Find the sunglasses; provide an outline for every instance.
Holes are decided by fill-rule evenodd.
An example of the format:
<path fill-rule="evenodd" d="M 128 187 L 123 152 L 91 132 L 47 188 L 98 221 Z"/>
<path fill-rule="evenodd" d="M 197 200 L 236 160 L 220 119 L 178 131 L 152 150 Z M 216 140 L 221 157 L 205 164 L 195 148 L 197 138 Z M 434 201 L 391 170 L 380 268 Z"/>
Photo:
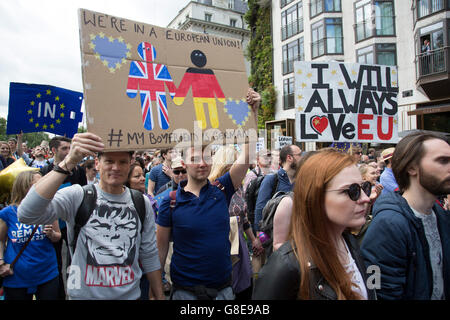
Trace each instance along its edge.
<path fill-rule="evenodd" d="M 343 191 L 347 193 L 349 197 L 352 201 L 356 201 L 360 198 L 361 194 L 361 190 L 368 196 L 370 196 L 372 188 L 372 186 L 370 182 L 366 181 L 361 184 L 362 185 L 355 183 L 351 184 L 347 189 L 339 190 L 327 190 L 330 191 Z"/>
<path fill-rule="evenodd" d="M 185 174 L 188 172 L 184 169 L 181 169 L 177 170 L 173 170 L 173 174 L 175 175 L 179 175 L 181 172 L 181 174 Z"/>

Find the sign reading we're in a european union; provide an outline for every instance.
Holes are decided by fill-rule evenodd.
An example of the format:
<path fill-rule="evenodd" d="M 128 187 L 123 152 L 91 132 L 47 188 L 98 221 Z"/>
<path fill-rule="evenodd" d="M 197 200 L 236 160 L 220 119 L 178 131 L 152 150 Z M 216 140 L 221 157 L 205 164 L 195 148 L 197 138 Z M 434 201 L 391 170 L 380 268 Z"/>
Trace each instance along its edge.
<path fill-rule="evenodd" d="M 70 138 L 78 131 L 78 125 L 82 120 L 81 106 L 83 98 L 82 93 L 53 86 L 45 85 L 18 83 L 10 82 L 10 89 L 9 106 L 7 124 L 7 134 L 14 134 L 22 132 L 35 132 L 44 131 L 60 135 L 64 135 Z"/>

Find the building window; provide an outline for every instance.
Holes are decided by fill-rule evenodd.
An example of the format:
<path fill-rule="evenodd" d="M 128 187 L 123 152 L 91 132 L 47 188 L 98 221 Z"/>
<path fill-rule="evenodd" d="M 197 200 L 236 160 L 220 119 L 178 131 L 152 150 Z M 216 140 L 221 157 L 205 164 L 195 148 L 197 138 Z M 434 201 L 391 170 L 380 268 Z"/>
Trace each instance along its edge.
<path fill-rule="evenodd" d="M 343 54 L 343 46 L 342 23 L 342 18 L 328 18 L 312 25 L 312 57 L 315 58 L 327 54 Z"/>
<path fill-rule="evenodd" d="M 374 57 L 374 48 L 373 46 L 370 46 L 357 50 L 357 62 L 363 64 L 375 64 Z"/>
<path fill-rule="evenodd" d="M 363 64 L 374 64 L 394 66 L 396 65 L 396 44 L 376 44 L 357 50 L 357 62 Z"/>
<path fill-rule="evenodd" d="M 288 4 L 294 1 L 295 0 L 280 0 L 280 7 L 282 8 Z"/>
<path fill-rule="evenodd" d="M 310 9 L 310 14 L 311 18 L 324 12 L 341 12 L 341 0 L 311 0 Z"/>
<path fill-rule="evenodd" d="M 304 61 L 304 42 L 303 37 L 298 39 L 289 43 L 289 44 L 283 46 L 282 50 L 283 54 L 283 58 L 282 65 L 283 75 L 293 72 L 293 61 Z"/>
<path fill-rule="evenodd" d="M 232 27 L 236 27 L 237 20 L 235 19 L 230 19 L 230 26 Z"/>
<path fill-rule="evenodd" d="M 301 1 L 281 13 L 281 25 L 282 41 L 290 37 L 303 31 L 303 5 Z"/>
<path fill-rule="evenodd" d="M 418 18 L 421 18 L 439 11 L 444 9 L 444 0 L 417 0 L 417 14 Z M 450 8 L 449 4 L 450 6 L 450 1 L 447 0 L 449 3 L 447 4 Z"/>
<path fill-rule="evenodd" d="M 416 37 L 416 42 L 418 41 L 416 52 L 416 59 L 417 75 L 428 75 L 441 72 L 446 71 L 447 67 L 446 68 L 447 47 L 445 47 L 445 41 L 444 22 L 440 21 L 432 25 L 427 26 L 420 29 L 418 34 Z M 450 40 L 450 30 L 448 36 Z"/>
<path fill-rule="evenodd" d="M 205 14 L 205 21 L 210 22 L 212 21 L 212 14 L 206 13 Z"/>
<path fill-rule="evenodd" d="M 283 82 L 283 106 L 284 110 L 293 109 L 295 106 L 295 99 L 294 92 L 295 88 L 294 83 L 294 77 L 290 77 L 292 78 L 285 79 Z"/>
<path fill-rule="evenodd" d="M 234 9 L 234 0 L 229 0 L 228 3 L 228 8 L 230 9 Z"/>
<path fill-rule="evenodd" d="M 357 42 L 375 36 L 394 36 L 395 32 L 394 21 L 395 21 L 393 1 L 363 0 L 355 3 L 355 26 L 356 40 Z"/>

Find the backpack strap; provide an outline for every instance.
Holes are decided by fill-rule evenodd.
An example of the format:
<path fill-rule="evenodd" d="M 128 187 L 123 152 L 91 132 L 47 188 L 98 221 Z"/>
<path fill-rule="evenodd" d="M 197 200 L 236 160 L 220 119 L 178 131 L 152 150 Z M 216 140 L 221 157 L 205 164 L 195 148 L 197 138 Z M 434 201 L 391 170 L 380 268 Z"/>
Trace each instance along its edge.
<path fill-rule="evenodd" d="M 141 234 L 142 234 L 144 227 L 145 217 L 146 215 L 145 202 L 143 195 L 140 191 L 129 188 L 132 200 L 135 208 L 138 214 L 141 224 Z"/>
<path fill-rule="evenodd" d="M 75 217 L 74 232 L 74 236 L 73 240 L 71 244 L 72 249 L 72 253 L 74 253 L 79 233 L 81 229 L 87 222 L 93 210 L 94 210 L 97 197 L 97 194 L 95 186 L 91 184 L 92 185 L 87 185 L 83 186 L 84 195 L 83 200 L 77 212 Z"/>
<path fill-rule="evenodd" d="M 279 173 L 275 173 L 274 175 L 274 179 L 275 181 L 273 182 L 271 194 L 271 198 L 273 197 L 276 192 L 278 188 L 279 183 L 278 174 Z"/>

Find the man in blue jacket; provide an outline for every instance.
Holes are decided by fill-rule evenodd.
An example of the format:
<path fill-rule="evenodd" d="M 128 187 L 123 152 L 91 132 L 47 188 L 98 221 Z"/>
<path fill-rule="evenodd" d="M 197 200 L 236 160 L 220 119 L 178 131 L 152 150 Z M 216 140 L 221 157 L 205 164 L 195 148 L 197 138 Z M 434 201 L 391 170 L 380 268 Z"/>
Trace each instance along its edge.
<path fill-rule="evenodd" d="M 382 195 L 375 203 L 373 209 L 374 218 L 369 227 L 362 243 L 361 251 L 367 266 L 376 266 L 380 267 L 381 281 L 377 294 L 380 299 L 442 300 L 450 298 L 450 217 L 436 202 L 437 196 L 450 193 L 450 147 L 448 139 L 444 136 L 432 133 L 415 132 L 403 138 L 396 147 L 392 160 L 392 168 L 401 192 L 390 192 Z"/>

